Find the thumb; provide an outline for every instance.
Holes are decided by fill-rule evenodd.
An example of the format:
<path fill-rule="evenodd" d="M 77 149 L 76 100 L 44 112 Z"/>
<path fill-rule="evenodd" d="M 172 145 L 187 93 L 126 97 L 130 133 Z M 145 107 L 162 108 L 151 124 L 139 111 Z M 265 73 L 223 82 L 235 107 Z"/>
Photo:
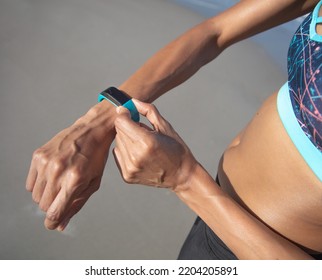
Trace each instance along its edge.
<path fill-rule="evenodd" d="M 143 102 L 133 98 L 134 99 L 132 99 L 139 113 L 147 118 L 150 123 L 151 123 L 156 131 L 167 135 L 171 134 L 172 130 L 173 130 L 171 126 L 166 119 L 162 116 L 158 110 L 155 105 Z"/>
<path fill-rule="evenodd" d="M 139 123 L 134 122 L 131 118 L 131 114 L 130 114 L 129 110 L 122 106 L 120 106 L 116 108 L 117 116 L 114 123 L 115 127 L 117 133 L 121 132 L 127 136 L 134 140 L 137 140 L 142 137 L 146 129 L 142 128 Z"/>
<path fill-rule="evenodd" d="M 118 106 L 116 109 L 117 114 L 120 115 L 124 114 L 128 116 L 129 117 L 131 117 L 130 112 L 128 109 L 122 106 Z"/>

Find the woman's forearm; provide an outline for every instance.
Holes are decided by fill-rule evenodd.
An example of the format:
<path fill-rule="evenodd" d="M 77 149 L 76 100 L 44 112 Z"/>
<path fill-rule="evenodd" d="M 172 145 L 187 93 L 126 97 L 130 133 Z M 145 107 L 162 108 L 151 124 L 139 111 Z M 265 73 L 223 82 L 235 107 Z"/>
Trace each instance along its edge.
<path fill-rule="evenodd" d="M 316 1 L 285 0 L 287 1 L 274 0 L 268 1 L 244 0 L 227 10 L 201 23 L 185 33 L 159 51 L 153 56 L 128 79 L 120 86 L 120 89 L 139 100 L 146 102 L 152 102 L 166 92 L 184 82 L 194 74 L 203 66 L 218 56 L 224 49 L 230 45 L 273 27 L 307 12 Z"/>
<path fill-rule="evenodd" d="M 188 31 L 178 38 L 160 50 L 153 56 L 127 80 L 119 87 L 131 96 L 142 101 L 148 102 L 152 102 L 166 92 L 180 84 L 186 80 L 199 70 L 202 66 L 214 59 L 223 49 L 217 42 L 219 34 L 214 24 L 207 20 Z"/>
<path fill-rule="evenodd" d="M 180 186 L 180 192 L 177 192 L 178 197 L 194 211 L 198 215 L 202 218 L 205 222 L 223 241 L 234 253 L 240 259 L 313 259 L 298 247 L 273 231 L 260 221 L 250 214 L 225 193 L 221 189 L 209 174 L 198 164 L 195 170 L 189 181 L 185 183 L 185 186 Z"/>

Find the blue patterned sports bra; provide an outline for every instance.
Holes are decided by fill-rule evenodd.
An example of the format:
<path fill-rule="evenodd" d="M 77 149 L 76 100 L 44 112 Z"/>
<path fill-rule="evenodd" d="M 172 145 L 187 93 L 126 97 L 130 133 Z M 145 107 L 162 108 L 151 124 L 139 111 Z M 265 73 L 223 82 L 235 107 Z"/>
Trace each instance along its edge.
<path fill-rule="evenodd" d="M 288 55 L 288 84 L 292 106 L 297 120 L 300 126 L 306 135 L 318 150 L 322 153 L 322 74 L 321 70 L 322 64 L 322 36 L 316 32 L 317 24 L 322 22 L 322 17 L 319 17 L 319 12 L 322 4 L 321 0 L 317 5 L 312 13 L 308 15 L 295 33 L 290 44 Z"/>
<path fill-rule="evenodd" d="M 318 179 L 322 182 L 322 74 L 321 70 L 322 64 L 322 36 L 316 33 L 316 28 L 318 23 L 322 23 L 322 17 L 318 16 L 322 4 L 322 0 L 317 5 L 312 13 L 307 16 L 294 35 L 290 44 L 288 55 L 288 82 L 281 87 L 277 96 L 277 109 L 282 122 L 290 138 L 301 155 Z"/>

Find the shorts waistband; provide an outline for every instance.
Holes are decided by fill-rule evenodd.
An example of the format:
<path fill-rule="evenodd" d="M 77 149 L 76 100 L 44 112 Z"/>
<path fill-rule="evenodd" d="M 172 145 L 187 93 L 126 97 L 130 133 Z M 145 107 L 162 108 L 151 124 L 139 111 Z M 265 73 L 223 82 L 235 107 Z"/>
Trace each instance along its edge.
<path fill-rule="evenodd" d="M 311 169 L 319 179 L 322 182 L 322 153 L 314 145 L 306 135 L 300 126 L 298 122 L 294 113 L 290 97 L 288 82 L 286 82 L 281 88 L 278 93 L 277 102 L 277 107 L 279 115 L 286 130 L 292 141 L 304 159 Z"/>

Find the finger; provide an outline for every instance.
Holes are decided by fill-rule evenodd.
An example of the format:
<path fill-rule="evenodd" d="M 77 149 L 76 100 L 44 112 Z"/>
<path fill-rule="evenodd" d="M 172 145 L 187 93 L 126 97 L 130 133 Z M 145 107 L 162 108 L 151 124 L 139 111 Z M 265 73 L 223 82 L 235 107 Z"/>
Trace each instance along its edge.
<path fill-rule="evenodd" d="M 115 148 L 113 151 L 113 155 L 121 176 L 125 182 L 130 183 L 137 183 L 134 180 L 133 174 L 136 172 L 136 168 L 127 160 L 122 156 L 119 149 Z M 132 166 L 132 170 L 131 167 L 128 166 Z M 129 171 L 128 169 L 130 169 L 130 173 Z"/>
<path fill-rule="evenodd" d="M 136 99 L 132 99 L 137 109 L 140 114 L 146 117 L 153 126 L 156 131 L 166 134 L 168 130 L 172 127 L 169 124 L 163 117 L 158 110 L 155 105 L 147 103 L 142 102 Z"/>
<path fill-rule="evenodd" d="M 122 132 L 123 132 L 123 136 L 125 136 L 129 138 L 133 141 L 137 141 L 146 135 L 147 130 L 139 124 L 131 120 L 130 114 L 127 112 L 129 111 L 121 106 L 119 107 L 118 107 L 116 111 L 117 111 L 118 115 L 115 120 L 115 128 L 117 133 Z"/>
<path fill-rule="evenodd" d="M 47 229 L 55 229 L 61 223 L 65 216 L 66 212 L 71 204 L 70 199 L 67 194 L 65 188 L 61 188 L 59 192 L 50 206 L 47 211 L 45 221 L 45 225 Z"/>
<path fill-rule="evenodd" d="M 48 181 L 46 187 L 43 192 L 43 194 L 40 200 L 39 204 L 39 208 L 44 211 L 47 212 L 48 209 L 58 194 L 60 190 L 60 186 L 61 186 L 58 180 L 54 178 Z"/>
<path fill-rule="evenodd" d="M 38 173 L 36 167 L 35 169 L 33 162 L 30 167 L 30 169 L 27 176 L 26 183 L 26 189 L 31 192 L 33 191 L 34 186 L 36 182 Z"/>
<path fill-rule="evenodd" d="M 47 165 L 46 171 L 45 175 L 47 179 L 47 183 L 46 187 L 43 192 L 41 199 L 39 203 L 39 208 L 46 212 L 58 194 L 60 190 L 61 185 L 61 181 L 62 175 L 64 175 L 65 170 L 65 166 L 59 159 L 55 158 Z"/>
<path fill-rule="evenodd" d="M 117 147 L 113 149 L 113 155 L 117 166 L 119 170 L 122 177 L 123 177 L 124 163 L 124 158 L 121 153 L 119 148 Z"/>
<path fill-rule="evenodd" d="M 46 187 L 47 181 L 43 179 L 38 176 L 38 177 L 34 185 L 34 187 L 32 193 L 32 197 L 35 203 L 36 202 L 38 205 L 42 197 L 44 190 Z"/>
<path fill-rule="evenodd" d="M 129 152 L 125 145 L 123 141 L 124 139 L 124 137 L 119 135 L 123 132 L 119 132 L 116 136 L 115 138 L 116 142 L 115 143 L 115 147 L 113 150 L 113 154 L 118 167 L 121 172 L 121 175 L 123 172 L 121 171 L 125 169 L 125 163 L 128 162 L 129 162 Z"/>
<path fill-rule="evenodd" d="M 153 137 L 146 137 L 138 141 L 134 141 L 130 138 L 125 135 L 122 131 L 118 131 L 120 132 L 116 134 L 115 140 L 116 140 L 115 148 L 118 159 L 117 159 L 120 163 L 119 168 L 122 168 L 123 175 L 128 173 L 128 171 L 134 172 L 137 169 L 141 168 L 140 162 L 138 159 L 145 149 L 149 146 L 152 141 Z M 124 180 L 124 175 L 123 178 Z"/>
<path fill-rule="evenodd" d="M 170 123 L 162 116 L 158 110 L 153 104 L 145 103 L 134 98 L 132 99 L 136 107 L 140 114 L 144 116 L 148 119 L 155 129 L 157 131 L 174 138 L 182 142 L 183 141 L 176 131 L 174 129 Z"/>
<path fill-rule="evenodd" d="M 77 199 L 73 202 L 69 211 L 66 215 L 62 222 L 57 226 L 57 230 L 59 231 L 63 231 L 66 228 L 72 217 L 78 213 L 87 201 L 89 199 L 90 195 L 87 196 L 89 197 L 84 197 Z"/>
<path fill-rule="evenodd" d="M 123 113 L 127 115 L 130 120 L 131 118 L 131 117 L 130 113 L 128 109 L 122 106 L 119 106 L 116 110 L 119 114 L 123 114 Z M 143 123 L 139 122 L 136 123 L 139 125 L 139 126 L 144 128 L 148 130 L 148 131 L 152 131 L 152 129 L 147 125 Z"/>
<path fill-rule="evenodd" d="M 127 116 L 127 117 L 131 119 L 131 115 L 130 112 L 126 107 L 122 106 L 118 106 L 116 109 L 117 114 L 123 114 Z"/>
<path fill-rule="evenodd" d="M 147 130 L 151 132 L 152 130 L 153 132 L 153 129 L 147 125 L 143 123 L 139 123 L 140 126 Z"/>
<path fill-rule="evenodd" d="M 26 189 L 31 192 L 32 192 L 35 184 L 37 180 L 38 173 L 37 169 L 37 165 L 39 161 L 40 155 L 40 149 L 33 151 L 32 159 L 26 181 Z"/>
<path fill-rule="evenodd" d="M 125 141 L 132 141 L 131 139 L 127 139 L 129 138 L 121 131 L 120 131 L 116 134 L 115 139 L 115 148 L 120 150 L 123 157 L 127 154 L 127 150 L 126 145 L 124 142 Z"/>
<path fill-rule="evenodd" d="M 63 180 L 64 184 L 61 187 L 59 192 L 48 209 L 46 216 L 46 222 L 45 224 L 48 229 L 55 229 L 62 221 L 66 217 L 66 213 L 68 212 L 71 205 L 76 196 L 83 190 L 83 187 L 87 185 L 87 182 L 82 184 L 76 179 L 69 179 L 71 178 Z M 72 175 L 68 177 L 73 177 Z"/>
<path fill-rule="evenodd" d="M 60 223 L 56 229 L 57 229 L 57 230 L 62 232 L 62 230 L 63 232 L 69 223 L 70 221 L 70 219 L 65 219 L 61 224 Z"/>
<path fill-rule="evenodd" d="M 58 224 L 57 230 L 59 231 L 63 231 L 67 226 L 72 217 L 78 213 L 82 208 L 88 200 L 89 198 L 93 193 L 93 189 L 98 189 L 100 185 L 101 181 L 101 177 L 96 177 L 98 178 L 93 179 L 89 185 L 87 189 L 84 190 L 82 194 L 78 198 L 73 201 L 68 212 L 67 212 L 65 217 L 59 225 Z"/>

